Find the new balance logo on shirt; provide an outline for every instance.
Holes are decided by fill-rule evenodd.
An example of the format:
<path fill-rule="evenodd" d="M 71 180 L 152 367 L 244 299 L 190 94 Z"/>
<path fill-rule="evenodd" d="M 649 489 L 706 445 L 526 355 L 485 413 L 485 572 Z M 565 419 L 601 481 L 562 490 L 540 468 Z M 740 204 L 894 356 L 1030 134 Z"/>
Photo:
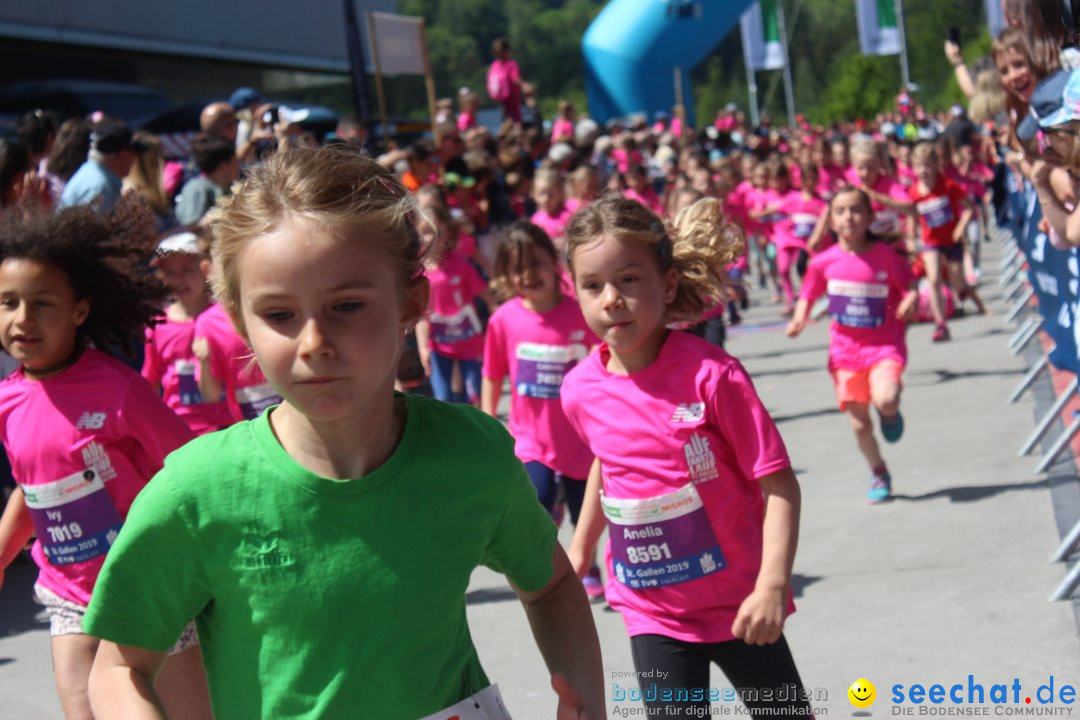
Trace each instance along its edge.
<path fill-rule="evenodd" d="M 76 429 L 97 430 L 102 428 L 106 419 L 106 414 L 102 412 L 83 412 L 76 424 Z"/>
<path fill-rule="evenodd" d="M 670 423 L 685 423 L 700 422 L 704 417 L 705 403 L 680 403 L 670 419 Z"/>

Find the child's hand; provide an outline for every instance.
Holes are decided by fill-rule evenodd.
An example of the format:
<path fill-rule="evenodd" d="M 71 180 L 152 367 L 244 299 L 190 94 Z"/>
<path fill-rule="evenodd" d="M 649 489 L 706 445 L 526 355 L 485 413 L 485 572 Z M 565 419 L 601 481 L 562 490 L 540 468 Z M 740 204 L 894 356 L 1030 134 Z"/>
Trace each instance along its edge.
<path fill-rule="evenodd" d="M 783 589 L 755 589 L 742 603 L 731 629 L 735 636 L 750 645 L 762 645 L 775 643 L 779 638 L 783 630 L 786 593 Z"/>
<path fill-rule="evenodd" d="M 559 673 L 554 673 L 551 677 L 551 684 L 557 695 L 559 700 L 557 708 L 556 720 L 603 720 L 599 718 L 593 719 L 586 711 L 584 701 L 581 696 L 570 684 L 566 677 Z"/>
<path fill-rule="evenodd" d="M 954 67 L 961 65 L 964 61 L 961 49 L 958 45 L 950 40 L 946 40 L 944 46 L 944 52 L 950 64 Z"/>
<path fill-rule="evenodd" d="M 573 543 L 572 542 L 570 547 L 567 551 L 567 555 L 574 572 L 579 579 L 584 579 L 591 565 L 591 558 Z"/>
<path fill-rule="evenodd" d="M 897 307 L 896 316 L 898 320 L 907 321 L 911 321 L 914 319 L 918 298 L 917 292 L 913 291 L 906 294 Z"/>
<path fill-rule="evenodd" d="M 192 342 L 192 351 L 198 360 L 205 362 L 210 359 L 210 350 L 207 338 L 203 337 L 195 337 Z"/>
<path fill-rule="evenodd" d="M 1031 180 L 1038 191 L 1054 192 L 1048 185 L 1050 175 L 1054 168 L 1054 166 L 1042 159 L 1033 162 L 1031 169 Z"/>
<path fill-rule="evenodd" d="M 793 338 L 797 337 L 802 332 L 805 327 L 805 321 L 796 319 L 792 319 L 787 326 L 786 333 L 788 337 Z"/>

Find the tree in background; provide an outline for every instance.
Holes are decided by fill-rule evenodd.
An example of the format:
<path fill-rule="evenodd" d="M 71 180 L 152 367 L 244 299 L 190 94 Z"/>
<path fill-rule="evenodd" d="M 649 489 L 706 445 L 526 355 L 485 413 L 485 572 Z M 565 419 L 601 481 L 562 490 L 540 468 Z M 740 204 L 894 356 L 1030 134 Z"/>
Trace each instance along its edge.
<path fill-rule="evenodd" d="M 399 0 L 398 12 L 425 17 L 437 95 L 453 97 L 462 85 L 483 92 L 485 71 L 491 60 L 491 42 L 498 37 L 509 37 L 524 78 L 536 85 L 544 118 L 553 118 L 559 98 L 570 99 L 578 108 L 586 108 L 581 37 L 604 3 L 594 0 Z M 796 110 L 816 122 L 827 123 L 858 117 L 871 118 L 879 112 L 893 110 L 900 83 L 899 59 L 895 56 L 865 57 L 858 52 L 854 0 L 777 0 L 782 3 L 788 24 Z M 943 44 L 948 27 L 959 27 L 969 62 L 986 54 L 989 44 L 981 0 L 903 0 L 911 78 L 920 87 L 915 98 L 933 111 L 964 100 L 943 57 Z M 746 108 L 748 95 L 739 33 L 736 26 L 692 76 L 700 126 L 706 123 L 729 101 Z M 427 116 L 421 78 L 397 78 L 388 83 L 389 101 L 393 114 Z M 780 123 L 786 119 L 779 71 L 757 73 L 761 109 Z"/>

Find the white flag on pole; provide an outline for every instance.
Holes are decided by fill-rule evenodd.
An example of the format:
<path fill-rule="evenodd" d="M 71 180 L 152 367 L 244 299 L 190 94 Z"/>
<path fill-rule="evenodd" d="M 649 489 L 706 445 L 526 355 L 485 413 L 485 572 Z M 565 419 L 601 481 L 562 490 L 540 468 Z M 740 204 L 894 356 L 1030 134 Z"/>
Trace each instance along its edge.
<path fill-rule="evenodd" d="M 775 0 L 758 0 L 740 16 L 740 25 L 744 56 L 747 66 L 754 70 L 770 70 L 783 68 L 785 64 L 783 46 L 781 42 L 777 20 Z"/>
<path fill-rule="evenodd" d="M 898 28 L 894 0 L 855 0 L 858 32 L 861 52 L 865 55 L 892 55 L 901 53 L 901 41 Z"/>
<path fill-rule="evenodd" d="M 990 36 L 992 40 L 1005 29 L 1006 25 L 1000 0 L 984 0 L 984 4 Z"/>
<path fill-rule="evenodd" d="M 377 44 L 372 44 L 369 38 L 368 48 L 377 46 L 382 76 L 406 75 L 424 75 L 425 71 L 423 62 L 420 18 L 377 12 L 372 15 Z"/>

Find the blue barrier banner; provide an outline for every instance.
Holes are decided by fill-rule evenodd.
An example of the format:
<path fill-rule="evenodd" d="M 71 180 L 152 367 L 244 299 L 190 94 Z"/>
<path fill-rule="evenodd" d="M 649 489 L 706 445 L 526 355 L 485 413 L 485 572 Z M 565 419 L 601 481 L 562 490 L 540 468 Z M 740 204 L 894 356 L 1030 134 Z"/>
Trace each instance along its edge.
<path fill-rule="evenodd" d="M 1056 345 L 1048 358 L 1056 368 L 1074 373 L 1080 372 L 1080 365 L 1075 324 L 1080 273 L 1075 249 L 1059 250 L 1050 243 L 1047 233 L 1040 229 L 1042 214 L 1037 196 L 1031 188 L 1026 188 L 1026 201 L 1024 231 L 1019 237 L 1020 248 L 1029 262 L 1028 278 L 1038 300 L 1039 310 L 1044 319 L 1044 329 Z"/>
<path fill-rule="evenodd" d="M 1017 180 L 1016 173 L 1009 169 L 1005 175 L 1005 183 L 1007 191 L 1007 211 L 1008 221 L 1017 239 L 1021 238 L 1026 231 L 1025 221 L 1027 204 L 1024 189 Z"/>

